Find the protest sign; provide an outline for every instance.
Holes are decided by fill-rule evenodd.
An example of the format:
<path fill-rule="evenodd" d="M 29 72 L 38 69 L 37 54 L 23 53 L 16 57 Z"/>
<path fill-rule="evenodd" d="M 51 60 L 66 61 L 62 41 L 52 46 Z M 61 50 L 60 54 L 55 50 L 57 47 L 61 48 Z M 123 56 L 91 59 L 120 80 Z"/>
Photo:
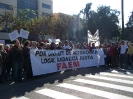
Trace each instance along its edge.
<path fill-rule="evenodd" d="M 30 56 L 32 67 L 33 74 L 34 76 L 39 75 L 50 73 L 57 72 L 63 70 L 67 70 L 75 68 L 81 68 L 95 66 L 104 65 L 104 54 L 100 52 L 100 54 L 99 55 L 99 50 L 95 50 L 91 51 L 87 50 L 79 50 L 75 49 L 71 50 L 48 50 L 50 51 L 45 50 L 31 49 Z M 100 51 L 102 51 L 101 49 Z"/>
<path fill-rule="evenodd" d="M 28 31 L 21 29 L 20 33 L 20 37 L 27 39 L 28 39 L 29 33 Z"/>
<path fill-rule="evenodd" d="M 9 34 L 9 37 L 11 41 L 13 41 L 19 37 L 19 34 L 17 30 L 15 30 L 15 31 Z"/>
<path fill-rule="evenodd" d="M 0 44 L 1 43 L 5 45 L 5 40 L 0 40 Z"/>
<path fill-rule="evenodd" d="M 49 43 L 53 43 L 52 42 L 56 44 L 58 44 L 60 41 L 60 39 L 48 39 Z"/>

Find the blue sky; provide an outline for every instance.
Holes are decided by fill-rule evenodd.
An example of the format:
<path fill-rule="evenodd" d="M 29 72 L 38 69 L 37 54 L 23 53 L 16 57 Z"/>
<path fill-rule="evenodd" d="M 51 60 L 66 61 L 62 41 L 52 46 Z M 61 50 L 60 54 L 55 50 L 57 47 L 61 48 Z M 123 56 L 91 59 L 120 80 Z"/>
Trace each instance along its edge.
<path fill-rule="evenodd" d="M 120 11 L 121 11 L 121 0 L 53 0 L 53 12 L 56 13 L 61 12 L 63 13 L 72 15 L 73 14 L 78 14 L 80 10 L 84 8 L 87 3 L 92 2 L 92 10 L 96 10 L 99 5 L 104 5 L 111 6 L 112 9 L 116 9 Z M 131 14 L 131 13 L 133 10 L 133 0 L 124 0 L 124 9 L 125 13 L 124 14 L 125 18 L 123 19 L 125 19 L 125 23 L 127 23 L 128 19 L 128 18 Z M 121 16 L 119 17 L 120 19 L 121 22 Z"/>

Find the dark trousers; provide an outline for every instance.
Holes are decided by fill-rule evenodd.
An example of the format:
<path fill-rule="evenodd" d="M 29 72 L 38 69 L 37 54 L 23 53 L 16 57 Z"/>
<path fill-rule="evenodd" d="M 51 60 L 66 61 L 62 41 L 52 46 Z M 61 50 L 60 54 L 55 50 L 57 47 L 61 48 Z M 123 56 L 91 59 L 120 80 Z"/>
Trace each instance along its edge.
<path fill-rule="evenodd" d="M 124 54 L 120 54 L 120 67 L 126 67 L 127 64 L 126 59 L 126 55 Z"/>
<path fill-rule="evenodd" d="M 3 65 L 2 68 L 2 75 L 5 81 L 6 79 L 7 81 L 7 76 L 6 65 Z"/>
<path fill-rule="evenodd" d="M 33 77 L 32 69 L 30 59 L 28 58 L 24 60 L 24 64 L 26 73 L 27 79 L 32 79 Z"/>
<path fill-rule="evenodd" d="M 115 57 L 113 56 L 111 56 L 111 61 L 112 67 L 115 67 Z"/>
<path fill-rule="evenodd" d="M 129 54 L 127 54 L 127 60 L 128 66 L 131 66 L 132 58 L 133 57 Z"/>
<path fill-rule="evenodd" d="M 22 76 L 23 66 L 23 62 L 13 62 L 13 78 L 15 82 L 19 82 L 22 81 Z"/>

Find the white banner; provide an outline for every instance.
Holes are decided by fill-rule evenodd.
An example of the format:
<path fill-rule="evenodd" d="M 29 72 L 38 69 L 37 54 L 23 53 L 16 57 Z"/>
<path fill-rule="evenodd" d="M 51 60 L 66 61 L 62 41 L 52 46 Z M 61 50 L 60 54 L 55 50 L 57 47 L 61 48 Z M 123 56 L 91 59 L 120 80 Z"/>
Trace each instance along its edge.
<path fill-rule="evenodd" d="M 94 37 L 88 29 L 88 43 L 95 43 L 95 46 L 99 46 L 100 45 L 99 34 L 99 30 L 97 30 L 95 34 L 94 33 Z"/>
<path fill-rule="evenodd" d="M 27 39 L 28 39 L 29 33 L 28 31 L 21 29 L 20 33 L 20 37 Z"/>
<path fill-rule="evenodd" d="M 94 51 L 84 50 L 54 50 L 55 51 L 51 50 L 47 51 L 45 50 L 31 49 L 30 57 L 31 59 L 32 68 L 33 74 L 34 76 L 39 75 L 50 73 L 57 72 L 62 70 L 66 70 L 76 68 L 74 67 L 79 68 L 80 68 L 96 66 L 104 65 L 104 54 L 102 49 L 100 50 L 92 50 Z"/>
<path fill-rule="evenodd" d="M 48 39 L 49 43 L 53 43 L 52 42 L 56 44 L 59 44 L 60 40 L 61 39 Z"/>
<path fill-rule="evenodd" d="M 17 30 L 15 30 L 15 31 L 9 34 L 9 37 L 11 41 L 13 41 L 19 37 L 19 34 Z"/>

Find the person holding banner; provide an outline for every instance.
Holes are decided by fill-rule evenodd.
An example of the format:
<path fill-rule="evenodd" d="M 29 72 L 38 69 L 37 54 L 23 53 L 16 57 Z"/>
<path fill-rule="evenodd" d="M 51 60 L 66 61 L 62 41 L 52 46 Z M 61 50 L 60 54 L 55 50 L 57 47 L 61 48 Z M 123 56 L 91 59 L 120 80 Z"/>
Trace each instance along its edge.
<path fill-rule="evenodd" d="M 37 46 L 37 42 L 36 41 L 32 41 L 31 44 L 31 49 L 38 49 Z"/>
<path fill-rule="evenodd" d="M 56 48 L 56 49 L 61 50 L 62 48 L 62 42 L 59 42 L 59 44 Z"/>
<path fill-rule="evenodd" d="M 71 49 L 71 46 L 70 48 L 69 43 L 67 39 L 65 42 L 65 46 L 64 44 L 63 48 L 65 50 Z"/>
<path fill-rule="evenodd" d="M 41 42 L 39 48 L 37 49 L 45 49 L 45 43 L 43 42 Z"/>
<path fill-rule="evenodd" d="M 11 50 L 12 57 L 13 63 L 13 79 L 15 83 L 21 82 L 22 81 L 22 77 L 23 65 L 24 57 L 23 56 L 23 52 L 22 48 L 18 39 L 17 40 L 16 38 L 15 43 L 12 49 Z"/>
<path fill-rule="evenodd" d="M 31 80 L 33 77 L 32 69 L 31 65 L 30 56 L 30 41 L 26 40 L 28 41 L 25 41 L 23 50 L 24 60 L 24 65 L 26 73 L 27 79 L 27 80 Z"/>
<path fill-rule="evenodd" d="M 55 50 L 56 48 L 56 44 L 52 42 L 50 48 L 50 50 Z"/>

